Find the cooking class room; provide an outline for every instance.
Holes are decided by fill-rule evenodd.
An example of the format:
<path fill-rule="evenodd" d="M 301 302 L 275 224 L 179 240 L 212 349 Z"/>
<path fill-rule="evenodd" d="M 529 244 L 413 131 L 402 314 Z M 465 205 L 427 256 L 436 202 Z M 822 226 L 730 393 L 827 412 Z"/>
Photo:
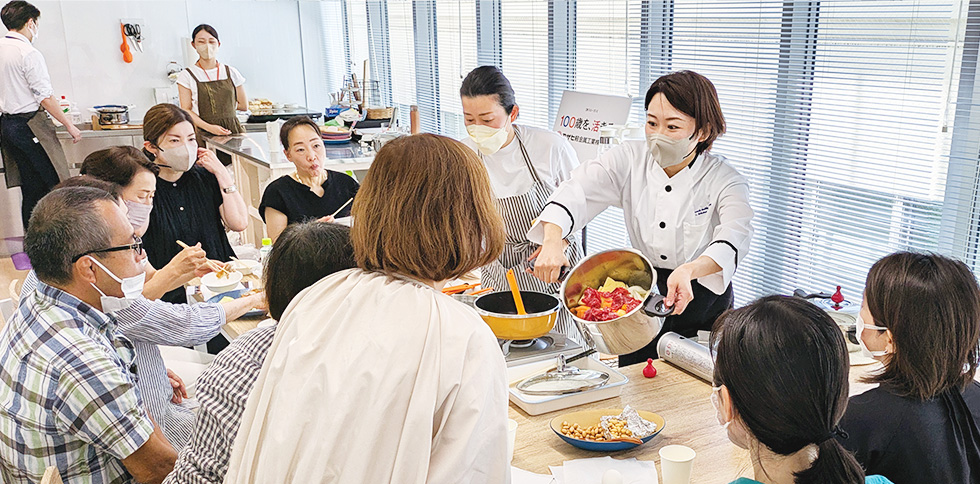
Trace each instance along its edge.
<path fill-rule="evenodd" d="M 980 483 L 980 71 L 980 0 L 0 0 L 0 484 L 234 483 L 795 484 Z"/>

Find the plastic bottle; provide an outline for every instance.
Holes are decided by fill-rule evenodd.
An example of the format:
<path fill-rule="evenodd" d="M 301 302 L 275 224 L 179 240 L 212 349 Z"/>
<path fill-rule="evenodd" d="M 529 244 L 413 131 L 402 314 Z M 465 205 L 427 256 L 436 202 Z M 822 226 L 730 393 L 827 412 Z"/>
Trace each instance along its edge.
<path fill-rule="evenodd" d="M 71 103 L 65 98 L 67 97 L 63 95 L 60 100 L 59 103 L 59 107 L 62 113 L 66 114 L 66 115 L 70 113 L 71 107 Z"/>
<path fill-rule="evenodd" d="M 263 238 L 261 242 L 260 254 L 259 259 L 264 265 L 272 249 L 272 242 L 271 238 Z"/>

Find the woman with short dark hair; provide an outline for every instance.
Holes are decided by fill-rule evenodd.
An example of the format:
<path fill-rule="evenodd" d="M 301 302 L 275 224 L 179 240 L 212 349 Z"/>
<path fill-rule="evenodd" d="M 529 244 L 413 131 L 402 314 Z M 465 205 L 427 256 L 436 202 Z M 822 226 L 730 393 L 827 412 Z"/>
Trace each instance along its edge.
<path fill-rule="evenodd" d="M 299 116 L 288 119 L 280 128 L 280 138 L 286 158 L 295 165 L 296 170 L 271 182 L 264 191 L 258 211 L 266 224 L 268 236 L 275 242 L 286 225 L 311 220 L 318 220 L 322 222 L 333 222 L 335 212 L 337 218 L 350 216 L 350 200 L 356 195 L 359 185 L 352 177 L 344 173 L 325 169 L 326 153 L 319 126 L 309 117 Z"/>
<path fill-rule="evenodd" d="M 276 325 L 257 328 L 242 335 L 221 352 L 199 379 L 196 397 L 200 403 L 197 413 L 195 431 L 186 449 L 180 453 L 173 471 L 164 482 L 170 484 L 220 484 L 224 481 L 232 448 L 248 399 L 276 333 Z M 270 253 L 263 276 L 266 296 L 271 317 L 279 320 L 290 303 L 298 294 L 321 279 L 337 272 L 355 267 L 348 227 L 335 224 L 310 222 L 290 225 L 283 232 Z"/>
<path fill-rule="evenodd" d="M 666 296 L 665 305 L 673 308 L 673 315 L 666 318 L 661 333 L 672 331 L 688 337 L 695 337 L 698 330 L 708 330 L 719 315 L 733 306 L 734 296 L 731 282 L 739 263 L 747 254 L 753 232 L 748 182 L 724 157 L 710 152 L 714 141 L 726 131 L 726 125 L 716 90 L 708 78 L 691 71 L 679 71 L 657 78 L 646 93 L 646 141 L 629 140 L 603 153 L 601 157 L 583 164 L 555 192 L 527 235 L 529 241 L 542 245 L 534 271 L 534 275 L 549 283 L 557 280 L 560 268 L 570 264 L 564 254 L 563 237 L 582 228 L 607 207 L 623 208 L 631 244 L 647 257 L 656 270 L 657 291 Z M 656 338 L 638 351 L 620 357 L 620 366 L 657 358 Z"/>
<path fill-rule="evenodd" d="M 978 366 L 978 345 L 980 341 L 980 288 L 974 275 L 963 262 L 935 254 L 900 252 L 882 258 L 872 266 L 868 274 L 857 331 L 864 352 L 885 364 L 882 369 L 865 380 L 879 386 L 851 399 L 841 424 L 849 436 L 841 441 L 868 471 L 884 475 L 897 484 L 935 482 L 977 482 L 980 477 L 980 383 L 974 380 Z"/>
<path fill-rule="evenodd" d="M 711 399 L 719 422 L 726 429 L 730 440 L 750 453 L 754 479 L 738 478 L 733 484 L 767 483 L 772 484 L 886 484 L 891 482 L 881 476 L 867 476 L 853 456 L 844 449 L 834 436 L 844 434 L 838 425 L 847 404 L 849 368 L 846 345 L 842 333 L 827 313 L 809 302 L 796 297 L 768 296 L 724 315 L 717 321 L 711 339 L 715 359 Z"/>
<path fill-rule="evenodd" d="M 471 308 L 439 292 L 445 282 L 496 259 L 503 245 L 504 232 L 484 167 L 473 151 L 456 141 L 427 133 L 392 140 L 379 151 L 354 202 L 351 239 L 358 268 L 327 276 L 295 297 L 284 312 L 262 371 L 249 397 L 224 482 L 279 482 L 283 476 L 317 476 L 321 480 L 341 482 L 443 482 L 498 483 L 508 480 L 506 367 L 494 334 Z"/>
<path fill-rule="evenodd" d="M 473 70 L 463 79 L 460 90 L 461 102 L 468 136 L 461 141 L 473 149 L 482 160 L 490 178 L 497 204 L 506 227 L 506 244 L 499 258 L 481 269 L 481 281 L 484 287 L 500 289 L 507 287 L 506 271 L 513 268 L 521 289 L 553 294 L 559 291 L 559 283 L 545 283 L 525 272 L 526 263 L 537 247 L 527 243 L 526 235 L 535 217 L 544 209 L 548 198 L 561 183 L 569 178 L 578 161 L 576 154 L 569 142 L 559 133 L 516 123 L 520 109 L 509 81 L 496 66 L 482 66 Z M 577 232 L 565 238 L 565 255 L 573 266 L 583 255 Z M 564 332 L 571 321 L 566 310 L 559 314 L 558 326 Z"/>

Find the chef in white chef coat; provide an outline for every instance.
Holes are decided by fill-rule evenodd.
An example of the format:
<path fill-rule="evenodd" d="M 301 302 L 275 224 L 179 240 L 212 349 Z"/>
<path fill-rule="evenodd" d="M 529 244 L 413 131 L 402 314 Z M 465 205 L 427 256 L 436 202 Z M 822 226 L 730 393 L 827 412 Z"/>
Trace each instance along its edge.
<path fill-rule="evenodd" d="M 504 221 L 506 232 L 505 245 L 500 257 L 481 269 L 481 281 L 484 287 L 502 290 L 508 287 L 505 276 L 508 269 L 514 269 L 519 287 L 523 290 L 557 294 L 560 285 L 556 283 L 546 283 L 525 272 L 528 259 L 538 247 L 528 242 L 526 235 L 533 221 L 544 208 L 549 197 L 562 182 L 569 179 L 572 171 L 579 163 L 572 145 L 562 136 L 556 132 L 515 123 L 519 110 L 511 84 L 499 69 L 493 66 L 481 66 L 470 72 L 464 79 L 460 87 L 461 102 L 468 136 L 461 141 L 474 150 L 483 162 L 491 181 L 497 207 Z M 571 264 L 575 264 L 583 255 L 576 230 L 565 238 L 565 255 Z M 567 332 L 571 316 L 566 312 L 561 312 L 557 326 L 561 332 Z"/>
<path fill-rule="evenodd" d="M 527 234 L 528 240 L 542 245 L 535 267 L 535 276 L 547 282 L 556 280 L 561 266 L 569 264 L 563 252 L 563 237 L 582 228 L 609 206 L 623 208 L 631 244 L 646 256 L 656 267 L 659 291 L 666 294 L 665 305 L 673 307 L 674 315 L 667 317 L 661 332 L 674 331 L 686 336 L 695 336 L 697 331 L 709 329 L 718 315 L 733 306 L 732 279 L 739 263 L 748 252 L 753 231 L 748 182 L 723 157 L 709 152 L 714 140 L 725 132 L 725 122 L 714 86 L 706 77 L 691 71 L 679 71 L 658 78 L 650 87 L 645 98 L 647 108 L 646 141 L 628 141 L 606 152 L 599 158 L 582 164 L 551 196 L 547 205 Z M 656 356 L 656 339 L 637 352 L 620 356 L 620 365 L 632 364 Z"/>

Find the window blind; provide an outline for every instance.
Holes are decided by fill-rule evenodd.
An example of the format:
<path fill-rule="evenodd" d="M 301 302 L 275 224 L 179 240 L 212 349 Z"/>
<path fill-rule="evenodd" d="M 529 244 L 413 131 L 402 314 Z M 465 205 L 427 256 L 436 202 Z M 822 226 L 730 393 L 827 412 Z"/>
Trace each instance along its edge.
<path fill-rule="evenodd" d="M 846 297 L 859 300 L 867 270 L 876 259 L 895 250 L 936 250 L 962 258 L 976 268 L 980 234 L 977 201 L 980 112 L 974 100 L 976 64 L 980 51 L 980 6 L 976 0 L 755 1 L 741 0 L 556 0 L 434 1 L 438 87 L 440 132 L 460 138 L 458 80 L 481 59 L 497 59 L 517 92 L 521 123 L 550 129 L 563 88 L 634 96 L 633 122 L 643 123 L 642 98 L 651 81 L 668 72 L 689 68 L 707 76 L 717 87 L 729 131 L 715 143 L 714 152 L 725 156 L 751 182 L 756 234 L 750 253 L 740 266 L 735 279 L 737 304 L 765 294 L 790 292 L 795 288 L 830 291 L 840 284 Z M 389 59 L 371 60 L 391 65 L 393 98 L 398 106 L 425 101 L 413 89 L 419 15 L 411 16 L 412 2 L 392 0 L 386 4 L 390 24 Z M 627 245 L 621 215 L 611 211 L 594 220 L 588 236 L 589 251 Z M 384 38 L 369 34 L 351 14 L 365 2 L 347 0 L 348 27 L 353 37 L 377 44 Z M 366 24 L 372 24 L 372 10 L 368 7 Z M 371 56 L 386 51 L 372 46 Z"/>

